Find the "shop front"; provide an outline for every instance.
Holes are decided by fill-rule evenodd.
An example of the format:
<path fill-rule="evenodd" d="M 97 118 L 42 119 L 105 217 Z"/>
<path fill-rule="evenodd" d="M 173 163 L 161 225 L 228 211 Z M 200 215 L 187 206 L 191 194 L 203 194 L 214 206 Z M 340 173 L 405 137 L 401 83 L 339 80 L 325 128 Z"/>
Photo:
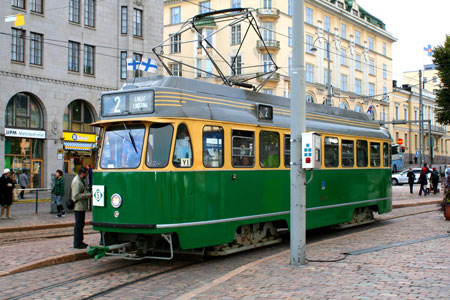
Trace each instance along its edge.
<path fill-rule="evenodd" d="M 95 165 L 96 149 L 97 149 L 96 145 L 97 135 L 93 134 L 73 132 L 63 132 L 64 148 L 64 161 L 63 170 L 65 173 L 76 174 L 81 166 Z"/>

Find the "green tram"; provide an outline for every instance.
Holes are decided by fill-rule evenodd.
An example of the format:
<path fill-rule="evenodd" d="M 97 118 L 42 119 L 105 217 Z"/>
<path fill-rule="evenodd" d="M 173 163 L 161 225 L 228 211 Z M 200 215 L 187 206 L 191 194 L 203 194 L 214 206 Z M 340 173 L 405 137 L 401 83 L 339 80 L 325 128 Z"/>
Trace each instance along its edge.
<path fill-rule="evenodd" d="M 101 119 L 93 125 L 101 127 L 98 163 L 93 174 L 93 228 L 102 233 L 102 246 L 91 248 L 90 253 L 100 257 L 106 254 L 121 255 L 126 258 L 150 258 L 170 259 L 175 251 L 199 251 L 214 255 L 223 255 L 280 241 L 276 230 L 289 227 L 290 219 L 290 138 L 289 133 L 290 99 L 180 77 L 156 76 L 125 85 L 120 91 L 107 92 L 102 95 Z M 314 170 L 314 177 L 307 187 L 307 229 L 340 224 L 346 226 L 373 221 L 373 211 L 381 214 L 390 212 L 392 207 L 391 191 L 390 136 L 386 129 L 371 121 L 366 114 L 311 103 L 307 103 L 307 130 L 320 134 L 321 150 L 315 160 L 320 160 L 321 169 Z"/>

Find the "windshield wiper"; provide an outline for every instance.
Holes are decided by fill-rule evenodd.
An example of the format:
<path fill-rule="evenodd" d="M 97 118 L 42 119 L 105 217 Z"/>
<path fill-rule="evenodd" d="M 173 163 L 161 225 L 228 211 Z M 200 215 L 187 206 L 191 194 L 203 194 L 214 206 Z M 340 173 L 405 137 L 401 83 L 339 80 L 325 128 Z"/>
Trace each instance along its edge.
<path fill-rule="evenodd" d="M 134 149 L 138 155 L 138 151 L 137 149 L 134 138 L 131 132 L 126 126 L 125 121 L 123 124 L 126 131 L 127 131 L 130 138 L 130 140 L 134 148 Z"/>

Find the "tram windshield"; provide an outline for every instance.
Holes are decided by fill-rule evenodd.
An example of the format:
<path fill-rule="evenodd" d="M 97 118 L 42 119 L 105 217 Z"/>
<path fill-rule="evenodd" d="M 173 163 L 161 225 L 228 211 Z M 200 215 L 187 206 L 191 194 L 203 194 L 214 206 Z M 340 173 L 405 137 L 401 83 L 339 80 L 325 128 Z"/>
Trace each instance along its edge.
<path fill-rule="evenodd" d="M 102 154 L 100 164 L 101 168 L 106 169 L 137 168 L 140 163 L 143 145 L 145 130 L 144 125 L 135 125 L 131 126 L 114 126 L 106 129 L 103 141 L 102 150 Z"/>

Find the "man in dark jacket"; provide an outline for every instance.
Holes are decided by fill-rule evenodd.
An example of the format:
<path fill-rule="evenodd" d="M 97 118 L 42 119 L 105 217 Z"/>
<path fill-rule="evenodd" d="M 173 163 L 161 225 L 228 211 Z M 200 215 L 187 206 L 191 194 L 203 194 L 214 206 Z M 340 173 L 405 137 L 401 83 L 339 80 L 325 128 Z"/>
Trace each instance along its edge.
<path fill-rule="evenodd" d="M 74 232 L 74 236 L 73 247 L 79 249 L 83 249 L 88 246 L 83 241 L 84 237 L 83 233 L 83 229 L 85 224 L 85 214 L 88 209 L 88 204 L 91 194 L 89 193 L 84 180 L 88 175 L 88 171 L 86 167 L 80 167 L 79 171 L 77 176 L 75 176 L 71 184 L 72 193 L 71 194 L 72 199 L 75 203 L 74 211 L 75 219 Z"/>
<path fill-rule="evenodd" d="M 420 185 L 419 196 L 423 195 L 422 194 L 422 190 L 424 192 L 424 196 L 428 195 L 426 190 L 425 187 L 428 183 L 427 177 L 426 175 L 426 171 L 422 169 L 418 180 Z"/>
<path fill-rule="evenodd" d="M 430 179 L 433 187 L 434 194 L 437 194 L 439 179 L 439 174 L 435 167 L 432 170 Z"/>
<path fill-rule="evenodd" d="M 413 194 L 413 187 L 415 179 L 415 175 L 413 171 L 412 172 L 412 168 L 411 167 L 407 173 L 408 181 L 408 183 L 410 187 L 410 193 Z"/>
<path fill-rule="evenodd" d="M 13 187 L 13 182 L 10 177 L 11 172 L 10 169 L 4 169 L 2 176 L 0 178 L 0 197 L 1 213 L 1 217 L 4 217 L 5 211 L 6 209 L 6 217 L 10 219 L 10 208 L 12 204 L 12 194 L 14 186 Z"/>
<path fill-rule="evenodd" d="M 56 176 L 55 184 L 52 190 L 52 192 L 55 196 L 54 200 L 56 205 L 57 209 L 58 212 L 56 216 L 58 218 L 62 218 L 60 217 L 65 216 L 65 211 L 63 205 L 63 200 L 65 192 L 65 181 L 64 179 L 62 170 L 57 170 L 55 174 Z"/>

